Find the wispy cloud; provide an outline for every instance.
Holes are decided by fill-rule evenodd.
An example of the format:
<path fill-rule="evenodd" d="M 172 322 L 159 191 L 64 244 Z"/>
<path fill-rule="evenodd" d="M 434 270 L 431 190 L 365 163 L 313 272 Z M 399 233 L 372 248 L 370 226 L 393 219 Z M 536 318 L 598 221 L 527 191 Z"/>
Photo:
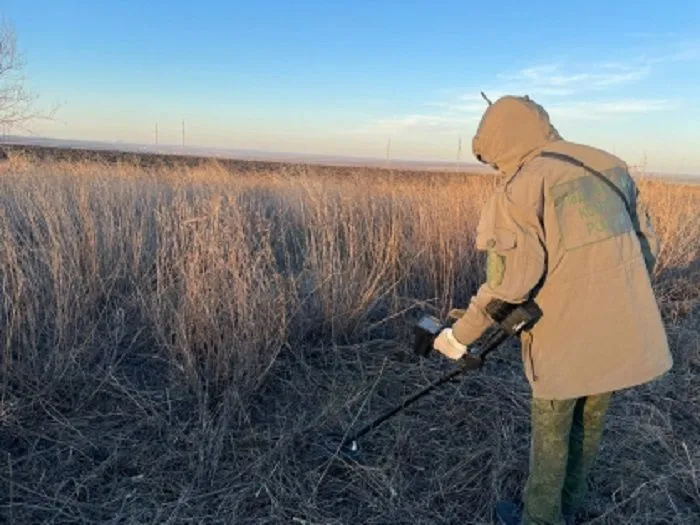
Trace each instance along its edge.
<path fill-rule="evenodd" d="M 526 90 L 539 94 L 567 96 L 576 93 L 636 82 L 648 76 L 652 67 L 648 64 L 627 65 L 611 63 L 602 63 L 585 69 L 566 67 L 556 64 L 550 64 L 530 67 L 511 73 L 499 75 L 502 80 Z"/>
<path fill-rule="evenodd" d="M 592 120 L 600 120 L 622 115 L 637 114 L 669 110 L 676 109 L 679 105 L 677 101 L 662 99 L 623 99 L 619 100 L 602 102 L 573 101 L 548 105 L 547 110 L 554 117 L 573 119 Z"/>
<path fill-rule="evenodd" d="M 375 120 L 367 129 L 360 131 L 373 132 L 378 132 L 393 135 L 399 135 L 407 132 L 416 133 L 453 133 L 457 131 L 462 130 L 478 121 L 478 115 L 472 116 L 457 116 L 449 114 L 415 114 Z"/>
<path fill-rule="evenodd" d="M 646 55 L 641 56 L 639 60 L 643 61 L 650 65 L 655 65 L 667 63 L 682 62 L 687 62 L 700 60 L 700 41 L 689 41 L 675 46 L 671 49 L 663 53 Z"/>
<path fill-rule="evenodd" d="M 543 103 L 550 114 L 558 119 L 575 120 L 607 120 L 628 116 L 676 109 L 680 107 L 679 100 L 640 97 L 635 95 L 635 86 L 652 77 L 658 65 L 675 62 L 700 60 L 700 41 L 682 43 L 652 56 L 640 56 L 624 61 L 611 60 L 585 64 L 551 63 L 538 64 L 497 75 L 495 84 L 486 90 L 486 94 L 494 101 L 505 94 L 528 95 Z M 411 133 L 460 133 L 477 122 L 487 107 L 479 93 L 481 89 L 475 88 L 467 93 L 447 95 L 441 100 L 425 103 L 433 111 L 392 117 L 373 121 L 365 131 L 394 134 Z"/>
<path fill-rule="evenodd" d="M 471 114 L 478 115 L 482 114 L 486 107 L 486 103 L 480 96 L 479 98 L 480 102 L 466 102 L 462 96 L 453 101 L 428 103 L 428 105 L 432 107 L 438 108 L 447 115 L 462 114 Z"/>

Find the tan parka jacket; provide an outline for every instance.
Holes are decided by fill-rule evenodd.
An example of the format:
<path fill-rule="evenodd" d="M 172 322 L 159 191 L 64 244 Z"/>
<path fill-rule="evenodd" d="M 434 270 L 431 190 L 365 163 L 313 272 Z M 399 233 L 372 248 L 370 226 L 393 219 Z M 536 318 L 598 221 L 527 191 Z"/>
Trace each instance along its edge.
<path fill-rule="evenodd" d="M 464 316 L 452 326 L 457 340 L 468 345 L 477 340 L 492 323 L 483 309 L 494 298 L 517 304 L 533 298 L 543 311 L 543 319 L 521 337 L 524 368 L 535 398 L 566 399 L 636 386 L 659 377 L 671 368 L 672 361 L 664 328 L 649 277 L 660 245 L 626 165 L 619 158 L 594 148 L 565 141 L 553 127 L 545 110 L 527 97 L 501 97 L 486 110 L 473 141 L 474 156 L 506 174 L 507 182 L 485 205 L 477 229 L 477 249 L 487 251 L 487 280 L 473 297 Z"/>

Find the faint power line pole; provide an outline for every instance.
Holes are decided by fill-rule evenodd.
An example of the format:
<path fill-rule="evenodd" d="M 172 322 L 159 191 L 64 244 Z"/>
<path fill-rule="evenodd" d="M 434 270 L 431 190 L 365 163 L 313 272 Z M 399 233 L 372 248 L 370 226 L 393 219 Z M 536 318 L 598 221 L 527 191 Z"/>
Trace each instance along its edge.
<path fill-rule="evenodd" d="M 184 149 L 185 145 L 185 121 L 183 117 L 182 122 L 182 146 Z"/>
<path fill-rule="evenodd" d="M 155 125 L 155 144 L 158 145 L 159 143 L 159 131 L 158 122 L 156 122 Z"/>
<path fill-rule="evenodd" d="M 386 148 L 386 159 L 387 167 L 391 167 L 391 138 L 388 138 Z"/>
<path fill-rule="evenodd" d="M 459 172 L 461 165 L 462 143 L 462 137 L 460 136 L 458 140 L 457 162 L 457 168 Z"/>

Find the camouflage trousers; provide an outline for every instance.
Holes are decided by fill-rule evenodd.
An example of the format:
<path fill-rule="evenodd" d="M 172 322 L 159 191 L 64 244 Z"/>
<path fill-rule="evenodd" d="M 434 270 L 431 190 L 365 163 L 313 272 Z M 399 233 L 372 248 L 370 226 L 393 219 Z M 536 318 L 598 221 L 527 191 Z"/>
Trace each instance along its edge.
<path fill-rule="evenodd" d="M 565 525 L 581 507 L 587 491 L 588 474 L 595 460 L 611 397 L 611 393 L 569 400 L 557 400 L 533 399 L 531 407 L 531 429 L 530 470 L 524 492 L 523 525 Z"/>

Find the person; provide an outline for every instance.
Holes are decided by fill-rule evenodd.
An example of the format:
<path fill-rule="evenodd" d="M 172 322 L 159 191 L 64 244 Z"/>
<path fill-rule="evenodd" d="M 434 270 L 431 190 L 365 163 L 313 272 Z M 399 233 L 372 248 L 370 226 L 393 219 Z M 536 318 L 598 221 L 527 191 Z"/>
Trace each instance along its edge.
<path fill-rule="evenodd" d="M 486 277 L 461 317 L 437 336 L 433 348 L 452 359 L 460 359 L 494 322 L 484 311 L 494 299 L 517 305 L 533 299 L 542 311 L 541 320 L 520 335 L 524 372 L 532 391 L 529 471 L 521 503 L 497 502 L 495 513 L 501 524 L 556 525 L 571 524 L 586 495 L 587 477 L 595 459 L 613 392 L 652 381 L 671 369 L 673 362 L 660 312 L 650 282 L 660 243 L 636 185 L 623 161 L 603 150 L 563 140 L 544 108 L 526 96 L 505 96 L 488 105 L 472 142 L 474 157 L 505 175 L 505 183 L 491 197 L 482 210 L 476 232 L 476 249 L 486 252 Z"/>

